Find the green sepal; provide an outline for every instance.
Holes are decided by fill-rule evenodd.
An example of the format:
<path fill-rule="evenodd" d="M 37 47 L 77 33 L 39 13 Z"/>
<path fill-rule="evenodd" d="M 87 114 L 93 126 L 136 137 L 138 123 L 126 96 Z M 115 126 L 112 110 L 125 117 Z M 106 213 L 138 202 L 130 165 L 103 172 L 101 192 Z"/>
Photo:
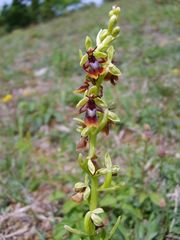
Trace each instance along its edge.
<path fill-rule="evenodd" d="M 93 86 L 88 90 L 88 94 L 89 96 L 92 95 L 96 96 L 98 94 L 98 90 L 97 86 Z"/>
<path fill-rule="evenodd" d="M 101 107 L 106 108 L 107 106 L 106 102 L 101 98 L 100 99 L 99 97 L 95 99 L 95 101 L 96 105 Z"/>
<path fill-rule="evenodd" d="M 76 108 L 80 108 L 85 105 L 88 101 L 88 97 L 84 97 L 84 98 L 80 100 L 76 106 Z"/>
<path fill-rule="evenodd" d="M 102 175 L 106 175 L 108 173 L 108 169 L 106 168 L 100 168 L 102 169 L 98 169 L 96 172 L 96 174 L 97 176 Z"/>
<path fill-rule="evenodd" d="M 112 172 L 112 174 L 116 174 L 120 171 L 120 167 L 117 165 L 113 165 L 111 170 Z"/>
<path fill-rule="evenodd" d="M 107 154 L 106 152 L 105 157 L 105 165 L 108 170 L 111 170 L 112 166 L 112 163 L 111 158 L 108 152 Z"/>
<path fill-rule="evenodd" d="M 79 53 L 80 61 L 82 59 L 83 55 L 82 51 L 83 50 L 79 49 Z"/>
<path fill-rule="evenodd" d="M 90 129 L 89 127 L 84 127 L 86 128 L 83 128 L 82 132 L 81 130 L 81 135 L 82 137 L 86 137 L 87 136 Z"/>
<path fill-rule="evenodd" d="M 82 57 L 80 62 L 80 66 L 82 66 L 86 63 L 88 59 L 88 55 L 86 54 L 83 56 Z"/>
<path fill-rule="evenodd" d="M 112 121 L 112 122 L 119 123 L 120 121 L 119 117 L 114 113 L 113 112 L 108 110 L 108 119 Z"/>
<path fill-rule="evenodd" d="M 102 226 L 103 222 L 102 218 L 97 215 L 97 214 L 92 213 L 91 216 L 92 222 L 93 220 L 94 225 L 100 227 L 98 226 Z"/>
<path fill-rule="evenodd" d="M 87 173 L 89 173 L 88 167 L 87 164 L 87 159 L 83 160 L 83 157 L 81 153 L 80 153 L 78 157 L 78 162 L 81 168 Z"/>
<path fill-rule="evenodd" d="M 74 187 L 75 191 L 79 191 L 85 188 L 86 187 L 88 186 L 86 184 L 82 182 L 77 182 L 79 183 L 76 183 Z"/>
<path fill-rule="evenodd" d="M 90 194 L 91 190 L 90 192 L 90 187 L 88 185 L 85 190 L 83 195 L 83 199 L 86 200 L 89 198 Z"/>
<path fill-rule="evenodd" d="M 91 39 L 88 35 L 85 40 L 85 45 L 87 52 L 91 47 L 92 49 L 92 46 L 93 44 Z"/>
<path fill-rule="evenodd" d="M 94 175 L 96 170 L 94 165 L 92 161 L 91 160 L 90 158 L 88 161 L 88 168 L 91 174 Z"/>
<path fill-rule="evenodd" d="M 97 51 L 95 51 L 94 54 L 95 57 L 98 58 L 106 58 L 107 56 L 107 54 L 103 52 Z"/>
<path fill-rule="evenodd" d="M 84 219 L 84 228 L 86 233 L 91 236 L 92 235 L 94 235 L 95 231 L 95 227 L 93 223 L 92 224 L 91 215 L 92 212 L 90 211 L 88 211 L 85 216 Z"/>
<path fill-rule="evenodd" d="M 93 210 L 92 213 L 97 214 L 105 213 L 103 212 L 105 211 L 101 208 L 97 208 Z"/>
<path fill-rule="evenodd" d="M 107 49 L 108 57 L 108 61 L 110 61 L 111 62 L 113 58 L 115 50 L 113 46 L 111 46 Z"/>
<path fill-rule="evenodd" d="M 109 67 L 109 71 L 112 75 L 119 76 L 121 75 L 121 71 L 113 64 L 112 63 Z"/>
<path fill-rule="evenodd" d="M 72 119 L 80 124 L 84 124 L 84 121 L 82 119 L 78 118 L 74 118 Z"/>

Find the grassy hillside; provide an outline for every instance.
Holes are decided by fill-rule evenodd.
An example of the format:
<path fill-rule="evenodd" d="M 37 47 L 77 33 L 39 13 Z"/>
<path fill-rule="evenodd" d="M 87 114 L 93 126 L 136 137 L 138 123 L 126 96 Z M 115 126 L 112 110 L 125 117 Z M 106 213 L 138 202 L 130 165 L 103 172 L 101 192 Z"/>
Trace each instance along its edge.
<path fill-rule="evenodd" d="M 82 224 L 77 222 L 86 206 L 77 206 L 69 200 L 73 187 L 73 182 L 79 179 L 80 174 L 76 160 L 77 154 L 75 150 L 79 135 L 75 131 L 76 126 L 72 119 L 77 113 L 74 107 L 79 99 L 79 95 L 75 95 L 71 92 L 80 85 L 83 79 L 83 72 L 79 66 L 78 48 L 84 49 L 84 39 L 87 34 L 93 38 L 101 28 L 106 26 L 107 14 L 113 3 L 106 3 L 100 8 L 89 7 L 64 16 L 47 23 L 31 27 L 25 30 L 17 30 L 10 34 L 0 38 L 0 137 L 0 216 L 1 234 L 6 235 L 14 234 L 12 239 L 79 239 L 64 235 L 63 225 L 68 221 L 73 226 Z M 122 72 L 122 76 L 115 89 L 107 84 L 107 100 L 110 106 L 115 107 L 117 113 L 121 119 L 121 124 L 115 127 L 109 136 L 105 139 L 105 144 L 99 146 L 101 152 L 107 148 L 121 168 L 120 174 L 116 179 L 122 188 L 113 195 L 103 198 L 102 205 L 110 211 L 109 219 L 112 225 L 118 215 L 122 215 L 122 221 L 114 240 L 130 240 L 132 236 L 136 236 L 135 240 L 165 239 L 165 235 L 175 235 L 180 234 L 178 226 L 179 224 L 178 213 L 174 213 L 175 200 L 168 198 L 168 194 L 179 191 L 177 187 L 180 177 L 178 169 L 180 157 L 179 146 L 180 134 L 180 97 L 179 93 L 180 85 L 180 5 L 176 2 L 170 4 L 151 0 L 147 1 L 121 0 L 122 13 L 120 22 L 121 34 L 116 43 L 117 54 L 115 60 Z M 146 143 L 142 137 L 148 127 L 152 138 Z M 148 228 L 155 233 L 153 237 L 149 235 Z M 110 209 L 111 204 L 115 210 Z"/>

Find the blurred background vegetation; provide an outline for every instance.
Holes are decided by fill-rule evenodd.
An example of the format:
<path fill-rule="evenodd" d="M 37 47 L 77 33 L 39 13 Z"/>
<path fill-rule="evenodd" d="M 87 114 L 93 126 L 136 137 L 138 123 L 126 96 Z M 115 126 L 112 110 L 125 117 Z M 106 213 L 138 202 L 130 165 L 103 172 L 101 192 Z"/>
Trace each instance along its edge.
<path fill-rule="evenodd" d="M 99 156 L 108 150 L 112 157 L 114 163 L 120 165 L 121 169 L 120 174 L 114 177 L 114 182 L 120 186 L 115 193 L 102 193 L 100 205 L 108 212 L 107 221 L 109 230 L 118 216 L 122 216 L 121 223 L 113 240 L 153 240 L 178 239 L 180 232 L 180 216 L 179 207 L 180 191 L 179 187 L 180 179 L 180 94 L 180 5 L 179 1 L 161 0 L 136 0 L 106 1 L 101 7 L 87 6 L 81 9 L 58 16 L 54 12 L 54 8 L 58 13 L 68 5 L 70 1 L 45 1 L 41 3 L 33 1 L 27 5 L 22 1 L 14 0 L 12 5 L 3 8 L 1 13 L 0 62 L 0 210 L 0 236 L 12 239 L 58 239 L 80 239 L 66 233 L 63 227 L 65 223 L 77 228 L 82 228 L 81 216 L 87 209 L 86 204 L 77 205 L 70 200 L 75 182 L 82 180 L 77 161 L 76 144 L 79 139 L 79 134 L 75 132 L 76 126 L 72 118 L 77 116 L 75 106 L 80 97 L 72 93 L 74 89 L 80 86 L 85 75 L 79 66 L 78 48 L 84 50 L 84 39 L 88 33 L 93 40 L 100 28 L 106 27 L 107 15 L 113 4 L 121 5 L 122 13 L 120 21 L 121 33 L 115 44 L 117 51 L 114 60 L 122 72 L 122 77 L 115 88 L 107 83 L 105 87 L 108 105 L 120 116 L 121 123 L 113 128 L 108 137 L 102 136 L 105 142 L 99 145 Z"/>
<path fill-rule="evenodd" d="M 4 30 L 8 32 L 13 30 L 14 29 L 22 27 L 26 27 L 32 24 L 38 23 L 43 21 L 47 21 L 53 18 L 59 14 L 60 14 L 62 10 L 66 7 L 71 4 L 77 3 L 80 1 L 78 0 L 46 0 L 42 1 L 38 0 L 13 0 L 11 4 L 4 4 L 1 11 L 0 21 L 0 25 Z"/>

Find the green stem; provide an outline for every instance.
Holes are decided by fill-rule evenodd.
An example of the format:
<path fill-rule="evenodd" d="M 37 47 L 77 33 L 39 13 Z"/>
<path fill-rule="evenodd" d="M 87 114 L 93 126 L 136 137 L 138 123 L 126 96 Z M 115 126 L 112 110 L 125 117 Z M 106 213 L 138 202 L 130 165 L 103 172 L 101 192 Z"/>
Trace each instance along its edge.
<path fill-rule="evenodd" d="M 99 194 L 98 189 L 98 177 L 96 176 L 90 175 L 91 181 L 91 192 L 89 206 L 90 211 L 92 211 L 97 208 L 98 204 L 98 198 Z M 90 134 L 89 135 L 89 158 L 91 159 L 95 156 L 96 150 L 96 146 L 97 136 L 98 132 L 97 129 L 92 129 Z M 96 233 L 94 233 L 95 229 L 92 229 L 92 223 L 89 218 L 89 213 L 87 213 L 85 217 L 85 229 L 88 234 L 89 234 L 89 238 L 90 240 L 94 240 L 95 239 L 93 235 Z M 104 78 L 104 76 L 101 76 L 98 80 L 96 84 L 96 85 L 98 89 L 98 95 L 100 91 L 101 84 Z"/>
<path fill-rule="evenodd" d="M 90 211 L 92 211 L 97 208 L 98 200 L 98 177 L 94 176 L 91 178 L 91 191 L 90 206 Z"/>
<path fill-rule="evenodd" d="M 89 145 L 90 143 L 89 150 L 89 157 L 92 158 L 94 157 L 95 153 L 96 140 L 97 134 L 96 134 L 93 132 L 92 132 L 89 137 Z"/>
<path fill-rule="evenodd" d="M 101 190 L 107 188 L 109 188 L 110 184 L 111 186 L 112 177 L 112 173 L 110 172 L 108 173 L 107 174 L 105 178 L 105 181 L 104 182 L 100 188 Z"/>
<path fill-rule="evenodd" d="M 91 188 L 90 205 L 90 209 L 91 211 L 95 209 L 96 207 L 97 209 L 98 197 L 98 177 L 96 176 L 92 176 L 91 174 Z M 91 157 L 92 159 L 95 154 L 95 150 L 97 134 L 94 133 L 96 132 L 92 132 L 90 136 L 90 139 L 89 143 L 90 141 L 89 155 L 90 159 Z"/>
<path fill-rule="evenodd" d="M 101 75 L 98 80 L 96 84 L 98 90 L 98 94 L 99 94 L 101 85 L 103 81 L 105 76 L 107 73 L 106 73 L 102 75 Z"/>

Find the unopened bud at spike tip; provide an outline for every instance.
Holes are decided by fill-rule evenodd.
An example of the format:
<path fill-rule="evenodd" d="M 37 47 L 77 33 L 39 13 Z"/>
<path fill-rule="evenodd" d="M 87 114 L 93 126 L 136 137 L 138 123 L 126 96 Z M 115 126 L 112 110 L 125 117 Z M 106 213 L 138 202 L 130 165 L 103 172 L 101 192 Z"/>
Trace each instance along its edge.
<path fill-rule="evenodd" d="M 113 30 L 113 29 L 117 23 L 117 17 L 114 15 L 110 18 L 108 27 L 108 31 L 110 34 Z"/>
<path fill-rule="evenodd" d="M 117 37 L 120 32 L 120 28 L 121 27 L 117 26 L 112 30 L 112 35 L 113 37 Z"/>

